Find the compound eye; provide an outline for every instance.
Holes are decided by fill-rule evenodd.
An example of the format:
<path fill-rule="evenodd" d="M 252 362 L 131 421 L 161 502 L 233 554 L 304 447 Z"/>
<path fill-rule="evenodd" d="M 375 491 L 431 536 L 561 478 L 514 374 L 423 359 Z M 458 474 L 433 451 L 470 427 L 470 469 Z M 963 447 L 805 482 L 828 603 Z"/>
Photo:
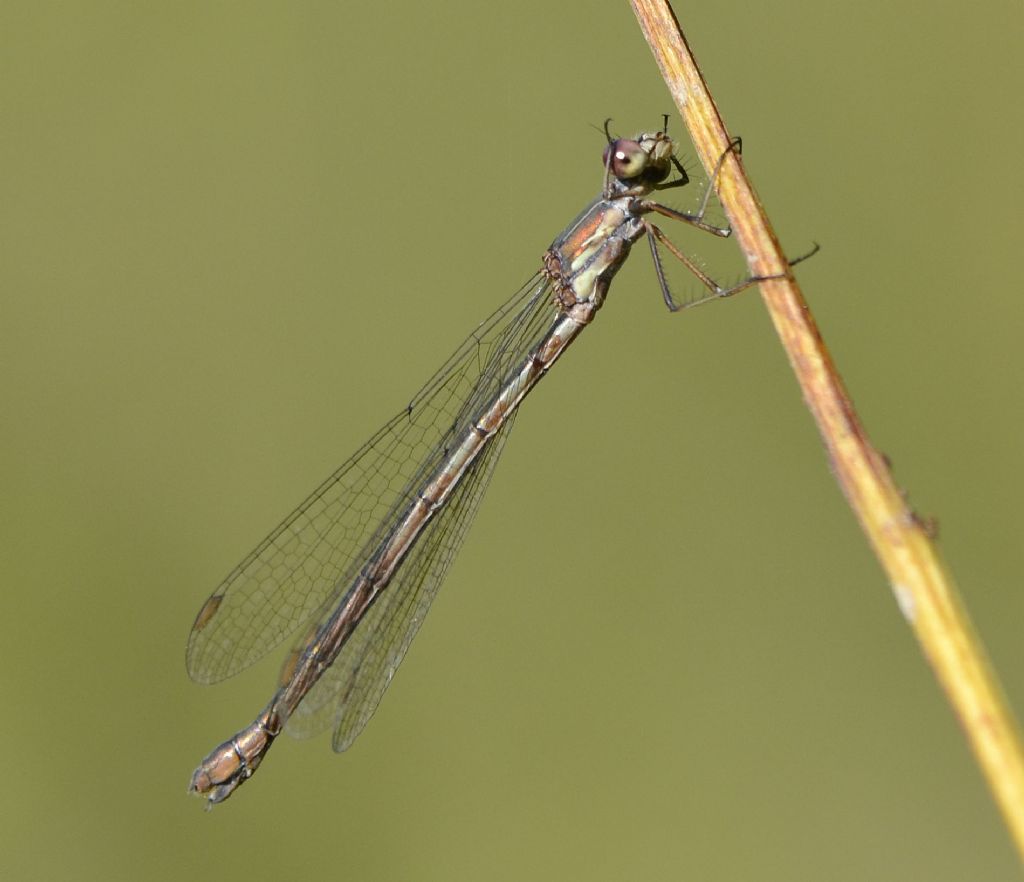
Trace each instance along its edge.
<path fill-rule="evenodd" d="M 637 141 L 626 139 L 617 139 L 604 150 L 603 160 L 607 168 L 610 162 L 611 170 L 615 177 L 621 180 L 629 180 L 637 177 L 645 171 L 649 158 L 648 154 Z"/>

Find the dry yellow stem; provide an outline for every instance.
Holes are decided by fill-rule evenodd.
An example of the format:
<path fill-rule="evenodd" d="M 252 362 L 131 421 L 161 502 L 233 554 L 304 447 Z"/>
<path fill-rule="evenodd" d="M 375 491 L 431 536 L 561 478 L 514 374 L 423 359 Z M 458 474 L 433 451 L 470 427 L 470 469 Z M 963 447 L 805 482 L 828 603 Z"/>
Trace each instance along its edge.
<path fill-rule="evenodd" d="M 940 559 L 927 527 L 912 511 L 893 479 L 884 457 L 870 443 L 795 280 L 791 277 L 761 283 L 762 296 L 825 444 L 831 466 L 888 577 L 898 603 L 958 717 L 1022 857 L 1024 853 L 1024 758 L 1019 731 L 949 574 Z M 663 0 L 631 0 L 632 6 L 706 169 L 711 169 L 730 143 L 727 132 L 670 6 Z M 788 263 L 738 157 L 728 155 L 717 180 L 718 196 L 753 275 L 763 276 L 787 273 Z"/>

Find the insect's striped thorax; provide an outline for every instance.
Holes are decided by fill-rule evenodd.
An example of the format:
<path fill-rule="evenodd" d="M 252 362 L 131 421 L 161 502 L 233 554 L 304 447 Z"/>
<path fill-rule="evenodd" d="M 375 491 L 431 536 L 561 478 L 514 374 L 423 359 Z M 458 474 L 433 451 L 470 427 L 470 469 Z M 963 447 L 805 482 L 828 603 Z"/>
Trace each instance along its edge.
<path fill-rule="evenodd" d="M 557 302 L 568 311 L 574 303 L 591 303 L 593 312 L 602 305 L 609 283 L 628 255 L 632 243 L 642 236 L 645 228 L 638 211 L 639 201 L 632 197 L 606 198 L 595 199 L 551 245 L 544 259 L 545 271 L 554 283 Z"/>

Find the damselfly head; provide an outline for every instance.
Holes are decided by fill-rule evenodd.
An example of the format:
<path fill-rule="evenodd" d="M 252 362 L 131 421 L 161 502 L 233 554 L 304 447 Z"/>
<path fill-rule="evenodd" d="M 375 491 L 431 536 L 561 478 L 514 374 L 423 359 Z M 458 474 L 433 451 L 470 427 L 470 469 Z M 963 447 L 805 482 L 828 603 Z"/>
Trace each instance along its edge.
<path fill-rule="evenodd" d="M 674 150 L 674 142 L 663 132 L 641 133 L 634 139 L 621 138 L 610 141 L 603 154 L 603 163 L 613 176 L 624 183 L 639 184 L 648 187 L 661 183 L 671 172 L 671 160 Z"/>

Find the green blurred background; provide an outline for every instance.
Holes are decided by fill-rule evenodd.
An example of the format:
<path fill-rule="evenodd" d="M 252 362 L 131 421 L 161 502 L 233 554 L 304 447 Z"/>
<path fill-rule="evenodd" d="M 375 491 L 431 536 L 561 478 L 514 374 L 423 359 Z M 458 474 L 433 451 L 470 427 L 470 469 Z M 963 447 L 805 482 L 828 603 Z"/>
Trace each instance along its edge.
<path fill-rule="evenodd" d="M 193 686 L 182 666 L 192 616 L 216 583 L 283 514 L 406 401 L 464 335 L 533 272 L 547 243 L 598 189 L 604 117 L 625 134 L 656 126 L 672 105 L 626 3 L 5 3 L 0 9 L 0 429 L 4 731 L 0 868 L 8 879 L 715 880 L 1013 879 L 1019 866 L 959 730 L 836 484 L 756 292 L 680 316 L 667 315 L 642 250 L 619 277 L 600 319 L 526 406 L 468 541 L 381 710 L 349 754 L 283 738 L 255 780 L 211 815 L 185 789 L 197 760 L 255 714 L 271 692 L 279 656 L 219 688 Z M 940 518 L 941 544 L 1013 703 L 1024 708 L 1024 603 L 1021 235 L 1024 4 L 1008 1 L 963 5 L 867 3 L 676 4 L 728 126 L 744 136 L 747 167 L 791 255 L 820 240 L 824 251 L 799 270 L 804 289 L 868 428 L 919 512 Z M 744 272 L 734 245 L 672 230 L 728 279 Z"/>

